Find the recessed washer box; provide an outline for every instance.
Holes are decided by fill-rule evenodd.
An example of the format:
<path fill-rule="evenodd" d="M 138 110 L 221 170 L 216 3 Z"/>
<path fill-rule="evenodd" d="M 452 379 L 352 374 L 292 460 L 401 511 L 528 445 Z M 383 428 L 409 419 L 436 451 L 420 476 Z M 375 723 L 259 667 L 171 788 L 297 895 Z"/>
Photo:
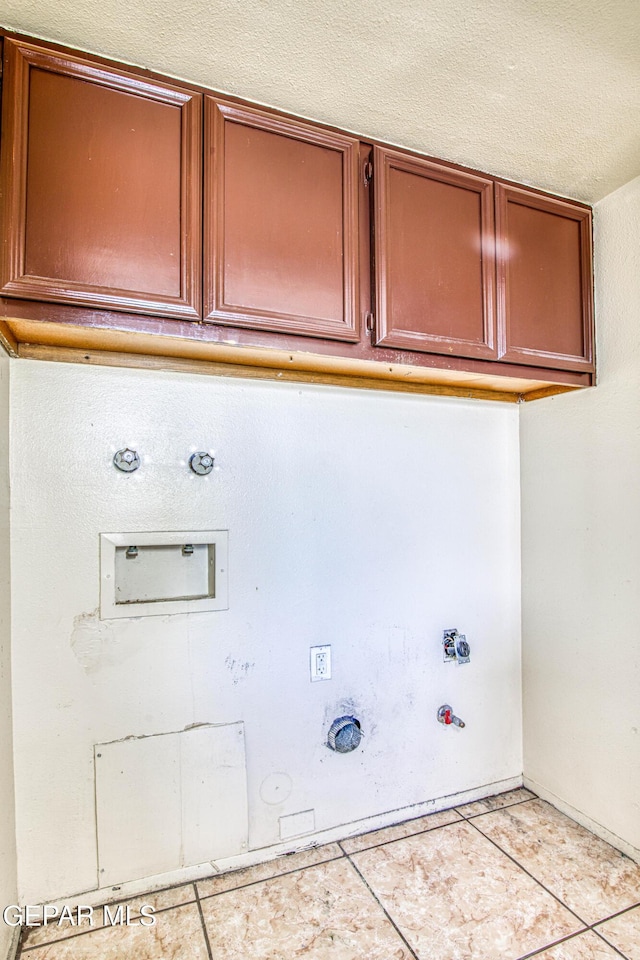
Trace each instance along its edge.
<path fill-rule="evenodd" d="M 101 619 L 214 611 L 228 608 L 228 531 L 137 532 L 100 534 L 101 599 L 100 612 Z"/>

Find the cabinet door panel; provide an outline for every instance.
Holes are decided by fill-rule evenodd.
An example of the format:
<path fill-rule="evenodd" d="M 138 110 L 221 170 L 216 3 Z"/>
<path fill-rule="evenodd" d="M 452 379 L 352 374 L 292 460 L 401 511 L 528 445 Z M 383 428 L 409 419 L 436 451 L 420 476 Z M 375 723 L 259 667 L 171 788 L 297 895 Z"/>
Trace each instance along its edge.
<path fill-rule="evenodd" d="M 98 65 L 7 41 L 5 133 L 15 150 L 3 152 L 4 213 L 10 240 L 2 262 L 3 294 L 191 319 L 199 317 L 200 237 L 200 95 L 108 70 Z"/>
<path fill-rule="evenodd" d="M 592 369 L 591 213 L 586 208 L 509 186 L 497 185 L 499 315 L 505 339 L 504 360 L 567 369 Z"/>
<path fill-rule="evenodd" d="M 491 181 L 377 147 L 375 153 L 377 317 L 377 344 L 422 351 L 473 357 L 495 357 L 493 186 Z"/>
<path fill-rule="evenodd" d="M 358 339 L 358 141 L 308 125 L 206 98 L 207 140 L 210 148 L 205 176 L 205 287 L 207 299 L 205 318 L 220 323 L 348 340 Z"/>

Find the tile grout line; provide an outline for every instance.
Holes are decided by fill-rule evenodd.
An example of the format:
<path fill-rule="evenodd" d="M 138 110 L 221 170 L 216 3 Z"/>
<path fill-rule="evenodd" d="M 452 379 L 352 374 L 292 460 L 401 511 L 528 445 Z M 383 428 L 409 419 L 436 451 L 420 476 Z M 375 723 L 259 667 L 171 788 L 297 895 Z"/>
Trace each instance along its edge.
<path fill-rule="evenodd" d="M 343 850 L 346 859 L 358 877 L 374 899 L 391 925 L 398 935 L 409 951 L 410 957 L 414 960 L 419 960 L 417 955 L 404 935 L 394 921 L 373 890 L 349 855 L 344 850 L 341 846 L 340 842 L 337 843 Z"/>
<path fill-rule="evenodd" d="M 364 837 L 368 835 L 367 833 L 361 834 L 357 834 L 353 837 L 346 837 L 334 842 L 342 852 L 339 856 L 332 856 L 313 864 L 309 864 L 299 867 L 274 875 L 274 877 L 268 877 L 246 883 L 241 883 L 222 891 L 211 894 L 203 895 L 198 891 L 199 899 L 204 900 L 232 890 L 240 889 L 257 884 L 276 877 L 290 875 L 320 864 L 334 861 L 343 857 L 349 857 L 353 854 L 362 852 L 392 843 L 398 840 L 431 832 L 442 829 L 456 823 L 464 822 L 494 811 L 484 811 L 483 814 L 476 814 L 471 817 L 467 817 L 463 814 L 459 812 L 457 808 L 451 807 L 441 811 L 436 811 L 431 814 L 427 814 L 424 816 L 435 816 L 439 813 L 443 813 L 453 811 L 458 815 L 458 819 L 433 827 L 429 827 L 404 836 L 382 841 L 375 843 L 370 846 L 348 852 L 343 846 L 344 843 L 359 837 Z M 210 877 L 204 877 L 192 882 L 195 884 L 204 883 L 211 879 L 216 879 L 233 873 L 233 870 Z M 264 861 L 246 868 L 240 868 L 250 870 L 257 866 L 273 862 L 278 862 L 289 854 L 281 856 L 272 861 Z M 505 809 L 510 806 L 517 805 L 528 802 L 533 799 L 539 799 L 536 797 L 530 797 L 522 801 L 515 801 L 498 809 Z M 413 822 L 410 820 L 406 821 L 402 821 L 398 824 L 392 824 L 388 827 L 379 828 L 382 830 L 388 830 L 401 825 Z M 309 851 L 296 851 L 290 855 L 295 856 Z M 310 847 L 309 850 L 320 849 L 317 847 Z M 378 830 L 369 832 L 374 834 Z"/>
<path fill-rule="evenodd" d="M 479 813 L 467 815 L 462 812 L 460 807 L 450 808 L 455 810 L 466 820 L 478 819 L 478 817 L 508 809 L 512 806 L 521 805 L 541 798 L 536 796 L 532 796 L 523 800 L 519 800 L 511 802 L 502 806 L 491 809 L 485 810 Z M 475 801 L 479 803 L 483 801 Z"/>
<path fill-rule="evenodd" d="M 305 870 L 344 858 L 347 855 L 343 852 L 338 856 L 332 856 L 313 864 L 309 864 L 267 877 L 230 887 L 212 894 L 204 895 L 198 895 L 199 900 L 206 900 L 237 890 L 248 888 L 273 879 L 277 879 L 284 876 L 288 876 Z M 259 863 L 254 866 L 260 866 Z M 204 881 L 195 881 L 195 883 Z M 211 878 L 203 878 L 206 880 Z M 219 875 L 224 877 L 224 874 Z"/>
<path fill-rule="evenodd" d="M 203 934 L 209 960 L 213 960 L 213 957 L 210 943 L 207 929 L 198 892 L 195 880 L 192 884 L 194 891 Z"/>
<path fill-rule="evenodd" d="M 101 930 L 112 930 L 120 928 L 121 924 L 113 925 L 102 925 L 90 928 L 71 933 L 67 936 L 59 937 L 36 944 L 32 946 L 22 946 L 16 960 L 24 953 L 55 944 L 60 944 L 69 940 L 73 940 L 85 935 L 96 933 Z M 156 910 L 154 910 L 153 916 L 158 916 L 173 910 L 196 903 L 195 896 L 193 899 Z M 139 920 L 141 915 L 132 917 L 132 920 Z M 41 929 L 41 924 L 39 927 L 29 928 L 22 929 Z M 103 905 L 99 905 L 99 907 L 93 909 L 101 909 Z M 111 907 L 114 903 L 105 905 Z M 187 886 L 185 883 L 179 886 Z"/>
<path fill-rule="evenodd" d="M 454 812 L 458 815 L 458 819 L 435 827 L 431 827 L 389 840 L 384 840 L 356 850 L 348 851 L 342 847 L 342 844 L 359 837 L 367 837 L 367 833 L 357 834 L 353 837 L 347 837 L 337 841 L 346 856 L 387 845 L 396 841 L 446 828 L 454 823 L 467 822 L 489 813 L 497 812 L 507 808 L 529 802 L 534 799 L 539 799 L 536 795 L 520 801 L 515 801 L 493 810 L 486 810 L 481 813 L 468 816 L 460 812 L 460 809 L 456 807 L 446 808 L 442 811 L 436 811 L 425 816 L 435 816 L 439 813 Z M 402 821 L 398 824 L 392 824 L 387 827 L 380 828 L 380 830 L 389 830 L 413 821 Z M 369 833 L 377 833 L 377 830 Z"/>
<path fill-rule="evenodd" d="M 622 952 L 619 948 L 616 947 L 605 938 L 595 927 L 591 927 L 590 930 L 603 941 L 606 945 L 612 949 L 624 959 L 622 960 L 629 960 L 628 956 Z"/>
<path fill-rule="evenodd" d="M 338 856 L 329 857 L 316 863 L 298 867 L 273 876 L 264 878 L 247 883 L 243 883 L 209 895 L 201 897 L 196 884 L 212 878 L 203 878 L 199 881 L 193 881 L 190 885 L 194 890 L 194 898 L 179 904 L 174 904 L 154 912 L 154 916 L 165 913 L 178 908 L 196 903 L 198 907 L 202 925 L 204 921 L 201 906 L 201 900 L 211 899 L 229 892 L 248 888 L 270 880 L 299 873 L 308 869 L 341 859 L 347 859 L 347 856 L 339 843 L 335 843 L 341 851 Z M 20 953 L 32 951 L 56 943 L 60 943 L 104 929 L 111 929 L 102 925 L 83 930 L 79 930 L 66 936 L 57 938 L 21 948 Z M 207 934 L 205 929 L 205 934 L 210 960 L 213 960 Z M 175 888 L 188 885 L 181 884 Z M 172 886 L 164 889 L 174 889 Z"/>
<path fill-rule="evenodd" d="M 548 950 L 577 938 L 589 931 L 588 930 L 581 930 L 556 940 L 519 957 L 518 960 L 529 960 L 529 958 L 533 958 Z"/>
<path fill-rule="evenodd" d="M 349 837 L 337 842 L 343 850 L 345 856 L 350 857 L 351 855 L 388 845 L 395 842 L 412 837 L 434 832 L 443 829 L 456 823 L 460 823 L 465 822 L 465 818 L 461 817 L 459 819 L 453 820 L 445 824 L 441 824 L 435 827 L 430 827 L 423 830 L 419 830 L 409 834 L 388 840 L 384 840 L 361 848 L 357 850 L 349 851 L 342 847 L 342 844 L 359 836 L 367 836 L 367 834 L 356 835 L 356 837 Z M 397 824 L 390 827 L 381 829 L 386 830 L 391 829 L 395 826 L 400 826 L 403 824 Z"/>
<path fill-rule="evenodd" d="M 521 805 L 539 797 L 530 797 L 525 800 L 513 802 L 492 810 L 486 810 L 481 813 L 468 816 L 460 812 L 459 808 L 453 807 L 431 813 L 424 816 L 435 816 L 439 813 L 453 811 L 458 815 L 458 819 L 450 821 L 448 823 L 416 831 L 406 835 L 388 840 L 384 840 L 356 850 L 351 851 L 343 850 L 346 856 L 383 846 L 409 837 L 416 836 L 442 829 L 455 823 L 466 822 L 480 817 L 486 814 L 500 811 L 516 805 Z M 369 834 L 363 833 L 337 841 L 339 845 L 359 837 L 365 837 Z M 386 831 L 413 821 L 402 821 L 398 824 L 392 824 L 388 827 L 379 828 Z M 379 831 L 369 831 L 374 833 Z"/>
<path fill-rule="evenodd" d="M 457 808 L 450 808 L 460 815 L 461 819 L 436 827 L 386 841 L 352 852 L 356 854 L 391 844 L 399 840 L 434 832 L 457 823 L 469 823 L 483 837 L 488 840 L 498 851 L 504 855 L 571 914 L 583 925 L 582 929 L 546 944 L 535 950 L 521 956 L 518 960 L 528 960 L 558 945 L 581 936 L 590 931 L 597 935 L 606 945 L 610 947 L 624 960 L 630 960 L 595 928 L 640 906 L 640 902 L 636 903 L 608 916 L 599 919 L 591 924 L 584 920 L 513 857 L 488 836 L 472 821 L 488 813 L 498 812 L 513 806 L 529 802 L 539 797 L 531 797 L 521 801 L 517 801 L 495 810 L 489 810 L 482 813 L 467 817 Z M 351 858 L 352 854 L 348 853 L 341 844 L 345 841 L 338 841 L 339 846 L 343 849 L 348 860 L 354 867 L 393 925 L 398 929 L 390 916 L 375 895 Z"/>
<path fill-rule="evenodd" d="M 543 953 L 548 950 L 584 935 L 589 932 L 596 934 L 601 940 L 624 960 L 629 960 L 626 954 L 624 954 L 616 947 L 604 938 L 592 925 L 585 929 L 569 935 L 568 936 L 541 947 L 534 951 L 522 956 L 517 960 L 529 960 Z"/>
<path fill-rule="evenodd" d="M 587 930 L 593 930 L 598 933 L 594 928 L 635 909 L 640 906 L 640 900 L 609 915 L 606 915 L 591 923 L 582 919 L 579 915 L 547 887 L 516 859 L 500 846 L 497 842 L 487 835 L 478 827 L 469 820 L 468 821 L 481 835 L 487 839 L 501 852 L 510 859 L 547 892 L 552 896 L 564 907 L 581 921 Z"/>
<path fill-rule="evenodd" d="M 461 819 L 429 830 L 420 831 L 414 834 L 381 843 L 363 850 L 354 851 L 355 854 L 387 845 L 398 840 L 434 832 L 457 823 L 469 823 L 479 834 L 490 842 L 501 853 L 509 859 L 532 880 L 559 903 L 565 909 L 575 917 L 583 925 L 582 929 L 546 944 L 535 950 L 521 956 L 518 960 L 527 960 L 557 945 L 573 939 L 592 929 L 589 925 L 554 894 L 549 890 L 509 854 L 500 847 L 491 838 L 486 836 L 471 820 L 476 819 L 485 814 L 477 814 L 472 817 L 466 817 L 456 808 L 451 808 L 460 814 Z M 345 851 L 345 855 L 381 907 L 391 923 L 402 937 L 402 934 L 354 863 L 350 854 Z M 498 809 L 506 809 L 511 806 L 525 803 L 538 798 L 529 798 L 526 800 L 517 802 Z M 405 939 L 406 946 L 413 952 Z M 498 811 L 486 811 L 483 813 L 489 813 Z M 339 846 L 344 849 L 340 841 Z M 598 923 L 605 922 L 599 919 Z M 625 960 L 629 960 L 622 955 Z M 604 942 L 609 943 L 602 938 Z"/>
<path fill-rule="evenodd" d="M 615 913 L 597 920 L 591 924 L 583 920 L 580 916 L 506 851 L 495 841 L 489 837 L 471 820 L 478 819 L 480 815 L 465 819 L 478 833 L 490 842 L 559 903 L 572 914 L 584 925 L 583 929 L 546 945 L 519 958 L 519 960 L 528 960 L 557 945 L 573 939 L 590 931 L 597 935 L 605 944 L 613 949 L 624 960 L 628 960 L 628 957 L 606 939 L 596 928 L 597 927 L 640 906 L 640 901 Z M 510 804 L 509 806 L 518 805 L 529 801 L 521 801 L 516 804 Z"/>
<path fill-rule="evenodd" d="M 467 823 L 498 850 L 511 861 L 545 891 L 565 909 L 569 912 L 588 930 L 589 924 L 584 920 L 555 894 L 550 890 L 511 855 L 501 847 L 491 838 L 485 834 L 473 823 L 469 820 Z"/>
<path fill-rule="evenodd" d="M 626 913 L 636 909 L 636 908 L 640 907 L 640 900 L 630 906 L 624 908 L 612 914 L 594 922 L 595 923 L 589 926 L 593 927 L 601 925 Z"/>
<path fill-rule="evenodd" d="M 566 942 L 577 938 L 584 935 L 589 932 L 596 934 L 601 940 L 624 960 L 629 960 L 629 957 L 608 941 L 595 928 L 595 924 L 582 930 L 540 948 L 517 959 L 520 960 L 528 960 L 537 956 L 546 951 Z M 598 921 L 599 924 L 605 921 Z"/>
<path fill-rule="evenodd" d="M 591 924 L 584 920 L 513 857 L 483 832 L 476 824 L 470 822 L 490 813 L 499 812 L 513 806 L 523 804 L 539 798 L 534 796 L 521 801 L 516 801 L 499 808 L 470 816 L 466 816 L 457 808 L 450 808 L 460 815 L 461 819 L 429 829 L 420 831 L 357 850 L 350 853 L 346 851 L 342 845 L 346 841 L 338 841 L 339 845 L 360 876 L 360 872 L 351 859 L 352 855 L 368 851 L 394 843 L 400 840 L 431 833 L 459 823 L 470 823 L 479 834 L 490 842 L 501 853 L 509 859 L 531 879 L 570 913 L 583 925 L 582 929 L 566 936 L 553 941 L 522 956 L 517 960 L 528 960 L 553 947 L 591 931 L 598 935 L 600 939 L 626 960 L 629 958 L 614 946 L 595 928 L 640 906 L 640 901 L 610 915 L 601 918 Z"/>

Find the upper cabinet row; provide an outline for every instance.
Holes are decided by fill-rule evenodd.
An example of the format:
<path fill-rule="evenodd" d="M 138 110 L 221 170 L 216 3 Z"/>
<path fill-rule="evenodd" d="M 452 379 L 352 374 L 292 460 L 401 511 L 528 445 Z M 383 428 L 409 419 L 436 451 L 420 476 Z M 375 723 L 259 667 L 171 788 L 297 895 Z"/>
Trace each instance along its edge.
<path fill-rule="evenodd" d="M 2 214 L 7 240 L 2 249 L 1 296 L 297 335 L 354 343 L 368 337 L 379 347 L 574 371 L 592 371 L 591 214 L 586 207 L 384 147 L 314 125 L 226 101 L 185 86 L 155 80 L 41 46 L 4 39 Z"/>

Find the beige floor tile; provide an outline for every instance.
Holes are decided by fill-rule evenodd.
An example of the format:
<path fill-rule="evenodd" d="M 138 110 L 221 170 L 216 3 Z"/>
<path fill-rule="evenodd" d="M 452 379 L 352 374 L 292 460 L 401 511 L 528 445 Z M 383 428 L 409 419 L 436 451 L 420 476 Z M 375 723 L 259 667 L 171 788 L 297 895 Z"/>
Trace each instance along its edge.
<path fill-rule="evenodd" d="M 156 892 L 140 897 L 112 901 L 109 905 L 112 917 L 116 917 L 117 905 L 129 906 L 129 916 L 134 918 L 139 916 L 141 906 L 150 905 L 155 912 L 196 900 L 193 884 L 187 884 Z M 64 922 L 59 926 L 55 923 L 50 923 L 45 926 L 35 927 L 29 929 L 23 942 L 23 948 L 30 948 L 45 943 L 68 938 L 93 929 L 98 929 L 102 927 L 105 914 L 102 906 L 94 908 L 92 916 L 93 925 L 83 918 L 79 925 L 73 925 L 69 922 Z"/>
<path fill-rule="evenodd" d="M 531 799 L 535 798 L 534 794 L 524 788 L 520 788 L 490 797 L 485 798 L 456 808 L 459 813 L 466 817 L 470 817 L 502 808 Z"/>
<path fill-rule="evenodd" d="M 619 950 L 630 960 L 640 960 L 640 906 L 598 926 L 598 931 L 614 946 Z"/>
<path fill-rule="evenodd" d="M 347 839 L 341 842 L 343 849 L 348 853 L 354 853 L 377 845 L 436 828 L 457 821 L 461 819 L 455 810 L 450 809 L 428 815 Z"/>
<path fill-rule="evenodd" d="M 392 919 L 422 960 L 511 960 L 579 930 L 581 923 L 467 822 L 459 822 L 438 830 L 413 836 L 353 855 L 353 860 Z"/>
<path fill-rule="evenodd" d="M 356 960 L 410 960 L 411 954 L 347 859 L 343 858 L 203 900 L 202 907 L 215 960 Z"/>
<path fill-rule="evenodd" d="M 207 960 L 208 955 L 197 904 L 189 904 L 158 914 L 155 926 L 144 926 L 140 924 L 118 927 L 104 927 L 95 931 L 64 940 L 46 944 L 23 953 L 24 960 Z"/>
<path fill-rule="evenodd" d="M 331 843 L 296 853 L 284 855 L 270 861 L 240 870 L 233 871 L 197 882 L 198 894 L 202 898 L 281 875 L 310 866 L 342 857 L 343 853 L 337 843 Z"/>
<path fill-rule="evenodd" d="M 605 943 L 595 934 L 591 932 L 586 932 L 536 955 L 535 960 L 620 960 L 620 956 Z"/>
<path fill-rule="evenodd" d="M 475 818 L 473 824 L 494 841 L 587 923 L 592 924 L 617 912 L 640 902 L 640 866 L 540 799 L 527 802 Z"/>

